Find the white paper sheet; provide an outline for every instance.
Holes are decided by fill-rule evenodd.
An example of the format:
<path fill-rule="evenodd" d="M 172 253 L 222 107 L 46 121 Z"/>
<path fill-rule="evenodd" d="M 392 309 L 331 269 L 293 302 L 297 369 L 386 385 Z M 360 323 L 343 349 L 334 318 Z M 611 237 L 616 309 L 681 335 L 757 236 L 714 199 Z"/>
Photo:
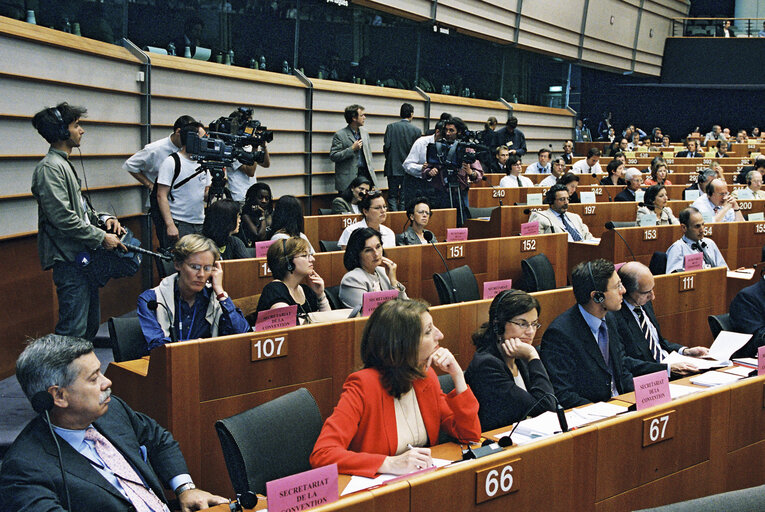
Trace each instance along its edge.
<path fill-rule="evenodd" d="M 727 273 L 727 277 L 731 278 L 749 280 L 754 276 L 754 268 L 745 268 L 747 269 L 728 271 Z"/>
<path fill-rule="evenodd" d="M 739 376 L 728 373 L 714 371 L 710 371 L 694 377 L 689 381 L 693 384 L 710 387 L 715 386 L 733 383 L 741 379 Z"/>
<path fill-rule="evenodd" d="M 746 344 L 752 336 L 751 334 L 745 334 L 726 331 L 721 331 L 710 348 L 709 356 L 721 361 L 730 359 L 733 353 Z"/>
<path fill-rule="evenodd" d="M 723 370 L 724 372 L 742 377 L 747 377 L 752 370 L 752 369 L 747 367 L 741 366 L 734 366 Z"/>
<path fill-rule="evenodd" d="M 687 395 L 704 391 L 703 389 L 694 387 L 675 384 L 670 383 L 669 385 L 671 398 L 676 399 Z"/>
<path fill-rule="evenodd" d="M 385 482 L 398 477 L 400 475 L 385 474 L 381 474 L 374 478 L 370 478 L 358 476 L 352 476 L 350 481 L 342 492 L 341 496 L 366 489 L 374 486 L 381 485 Z M 432 458 L 433 462 L 435 466 L 440 468 L 452 463 L 452 461 L 446 459 Z"/>
<path fill-rule="evenodd" d="M 705 370 L 715 368 L 723 368 L 731 365 L 731 361 L 719 361 L 715 359 L 698 358 L 685 356 L 673 351 L 663 360 L 666 364 L 683 363 L 692 364 L 701 370 Z"/>

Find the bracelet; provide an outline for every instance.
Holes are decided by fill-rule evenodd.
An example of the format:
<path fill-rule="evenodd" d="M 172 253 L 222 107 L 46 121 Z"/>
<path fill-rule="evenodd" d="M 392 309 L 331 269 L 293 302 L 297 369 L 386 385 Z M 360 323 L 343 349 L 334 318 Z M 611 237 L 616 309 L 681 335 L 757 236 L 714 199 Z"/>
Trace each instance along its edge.
<path fill-rule="evenodd" d="M 216 299 L 219 301 L 223 300 L 228 297 L 227 293 L 224 291 L 219 294 L 216 295 Z"/>
<path fill-rule="evenodd" d="M 195 484 L 192 482 L 188 482 L 186 483 L 181 485 L 177 488 L 176 488 L 174 492 L 175 492 L 176 496 L 180 496 L 182 493 L 196 488 Z"/>

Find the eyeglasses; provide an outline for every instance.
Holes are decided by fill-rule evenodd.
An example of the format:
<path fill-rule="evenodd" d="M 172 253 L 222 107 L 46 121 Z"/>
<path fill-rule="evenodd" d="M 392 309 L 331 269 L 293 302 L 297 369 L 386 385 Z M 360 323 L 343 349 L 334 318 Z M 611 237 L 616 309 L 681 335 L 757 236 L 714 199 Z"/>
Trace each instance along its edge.
<path fill-rule="evenodd" d="M 542 326 L 538 321 L 532 322 L 534 323 L 529 323 L 523 320 L 520 321 L 510 320 L 508 322 L 513 324 L 525 331 L 532 327 L 533 330 L 537 330 Z"/>
<path fill-rule="evenodd" d="M 205 273 L 210 273 L 215 267 L 212 265 L 204 265 L 204 266 L 197 264 L 189 263 L 185 263 L 189 268 L 196 272 L 198 272 L 203 269 Z"/>

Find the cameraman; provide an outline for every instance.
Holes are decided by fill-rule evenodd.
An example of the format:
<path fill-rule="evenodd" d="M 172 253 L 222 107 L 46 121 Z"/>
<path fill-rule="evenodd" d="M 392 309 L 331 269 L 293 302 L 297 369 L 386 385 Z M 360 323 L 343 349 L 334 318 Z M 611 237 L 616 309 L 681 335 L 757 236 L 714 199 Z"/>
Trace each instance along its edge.
<path fill-rule="evenodd" d="M 426 162 L 422 169 L 422 178 L 430 185 L 426 190 L 426 195 L 431 201 L 434 208 L 458 208 L 458 222 L 460 226 L 466 217 L 465 211 L 468 207 L 468 191 L 470 184 L 482 179 L 483 174 L 480 162 L 476 159 L 471 165 L 464 161 L 458 169 L 450 169 L 444 166 L 429 166 Z M 435 142 L 443 142 L 450 145 L 456 143 L 457 139 L 463 137 L 466 130 L 466 124 L 459 118 L 453 117 L 444 122 L 443 136 L 440 141 L 436 138 Z M 450 180 L 456 180 L 456 186 L 448 184 Z M 471 149 L 467 149 L 468 154 L 475 151 Z"/>
<path fill-rule="evenodd" d="M 150 191 L 153 187 L 158 175 L 159 167 L 169 155 L 178 151 L 182 147 L 180 132 L 182 127 L 188 124 L 196 122 L 194 118 L 187 115 L 182 115 L 174 122 L 172 134 L 166 137 L 148 144 L 142 149 L 130 157 L 123 165 L 123 169 L 127 171 L 138 181 Z"/>
<path fill-rule="evenodd" d="M 251 165 L 245 165 L 235 159 L 230 167 L 226 168 L 227 185 L 232 199 L 243 205 L 245 201 L 245 197 L 249 188 L 257 182 L 255 175 L 258 164 L 257 161 Z M 230 134 L 237 134 L 240 128 L 244 127 L 247 122 L 251 120 L 252 113 L 252 109 L 239 109 L 230 114 L 230 118 L 235 121 L 231 126 Z M 270 157 L 267 146 L 264 140 L 261 146 L 251 148 L 252 151 L 262 150 L 263 154 L 263 162 L 259 164 L 265 168 L 270 167 Z"/>
<path fill-rule="evenodd" d="M 186 142 L 190 133 L 195 133 L 200 137 L 206 136 L 202 123 L 194 122 L 182 127 L 180 133 L 182 145 L 179 151 L 167 157 L 160 166 L 157 181 L 157 202 L 164 226 L 157 226 L 157 234 L 161 248 L 169 248 L 180 238 L 188 234 L 201 234 L 204 220 L 204 204 L 211 182 L 211 177 L 207 172 L 198 170 L 199 164 L 191 158 L 186 149 Z"/>
<path fill-rule="evenodd" d="M 59 318 L 55 328 L 56 334 L 93 339 L 99 327 L 100 315 L 98 286 L 81 268 L 80 261 L 88 256 L 87 252 L 101 246 L 109 251 L 118 248 L 125 249 L 118 236 L 125 232 L 117 219 L 107 214 L 97 214 L 81 194 L 79 178 L 69 158 L 73 148 L 79 147 L 84 132 L 78 120 L 86 114 L 86 108 L 70 106 L 65 101 L 54 108 L 47 108 L 35 114 L 31 123 L 50 145 L 48 153 L 37 165 L 33 174 L 31 190 L 38 204 L 38 251 L 43 270 L 53 268 L 53 280 L 56 287 L 59 309 Z"/>

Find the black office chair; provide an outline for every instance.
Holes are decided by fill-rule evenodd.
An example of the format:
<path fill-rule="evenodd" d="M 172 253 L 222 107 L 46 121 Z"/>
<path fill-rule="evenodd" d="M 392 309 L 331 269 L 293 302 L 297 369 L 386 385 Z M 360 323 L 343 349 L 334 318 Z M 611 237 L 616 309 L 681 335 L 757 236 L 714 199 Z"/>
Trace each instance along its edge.
<path fill-rule="evenodd" d="M 556 285 L 554 270 L 549 260 L 544 253 L 541 253 L 521 261 L 522 276 L 519 284 L 517 288 L 529 292 L 534 292 L 555 289 Z"/>
<path fill-rule="evenodd" d="M 322 426 L 322 419 L 317 403 L 307 389 L 300 388 L 281 397 L 215 423 L 215 427 L 220 441 L 229 475 L 235 492 L 239 495 L 249 490 L 261 494 L 266 494 L 266 482 L 311 469 L 309 458 Z"/>
<path fill-rule="evenodd" d="M 765 262 L 765 245 L 763 245 L 761 252 L 761 262 Z"/>
<path fill-rule="evenodd" d="M 635 227 L 637 226 L 637 222 L 633 221 L 612 221 L 613 227 L 616 228 L 622 228 Z"/>
<path fill-rule="evenodd" d="M 156 265 L 159 278 L 162 279 L 177 272 L 174 265 L 174 261 L 168 261 L 154 256 L 154 260 Z"/>
<path fill-rule="evenodd" d="M 443 393 L 447 394 L 451 392 L 455 387 L 454 382 L 450 375 L 446 374 L 438 376 L 439 382 Z M 443 444 L 449 442 L 453 442 L 458 441 L 443 431 L 439 431 L 438 444 Z"/>
<path fill-rule="evenodd" d="M 653 254 L 649 263 L 649 269 L 653 275 L 662 275 L 666 273 L 667 257 L 666 252 L 655 251 Z"/>
<path fill-rule="evenodd" d="M 336 285 L 334 286 L 326 287 L 325 291 L 328 301 L 330 305 L 332 310 L 347 308 L 340 299 L 339 294 L 340 285 Z"/>
<path fill-rule="evenodd" d="M 479 300 L 481 297 L 479 291 L 477 282 L 473 273 L 468 264 L 451 270 L 447 273 L 433 273 L 433 279 L 439 296 L 440 304 L 449 304 L 466 301 Z"/>
<path fill-rule="evenodd" d="M 331 208 L 320 208 L 318 209 L 319 215 L 332 215 L 333 213 Z"/>
<path fill-rule="evenodd" d="M 731 324 L 730 317 L 731 316 L 727 313 L 719 315 L 708 315 L 708 323 L 714 340 L 722 330 L 733 331 Z"/>
<path fill-rule="evenodd" d="M 469 218 L 473 219 L 477 218 L 481 218 L 490 217 L 492 212 L 496 207 L 487 207 L 481 208 L 473 207 L 469 207 L 468 210 L 469 214 Z"/>
<path fill-rule="evenodd" d="M 341 250 L 339 246 L 337 241 L 320 240 L 320 246 L 321 252 L 328 252 L 337 251 Z"/>
<path fill-rule="evenodd" d="M 139 319 L 135 317 L 124 318 L 112 317 L 108 321 L 108 329 L 111 342 L 114 360 L 116 362 L 128 361 L 138 359 L 149 354 L 147 343 L 140 326 Z"/>

